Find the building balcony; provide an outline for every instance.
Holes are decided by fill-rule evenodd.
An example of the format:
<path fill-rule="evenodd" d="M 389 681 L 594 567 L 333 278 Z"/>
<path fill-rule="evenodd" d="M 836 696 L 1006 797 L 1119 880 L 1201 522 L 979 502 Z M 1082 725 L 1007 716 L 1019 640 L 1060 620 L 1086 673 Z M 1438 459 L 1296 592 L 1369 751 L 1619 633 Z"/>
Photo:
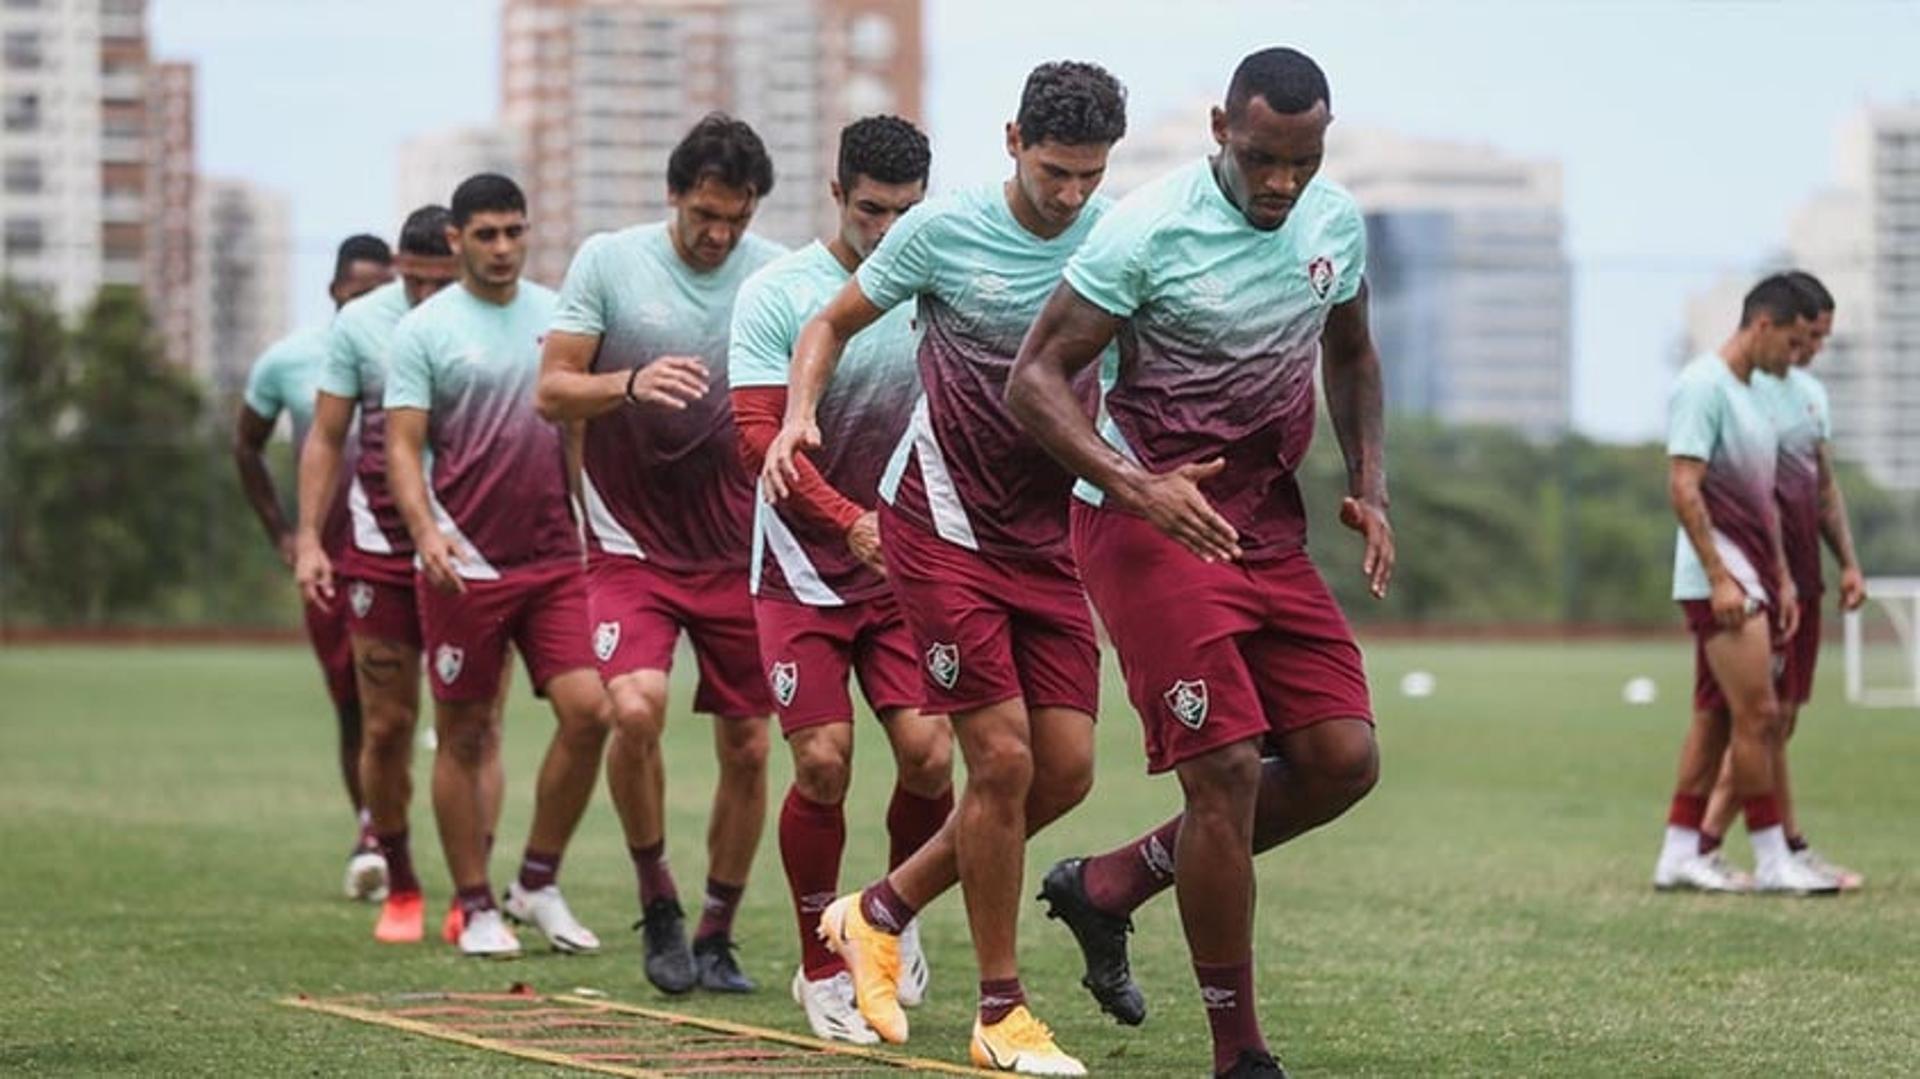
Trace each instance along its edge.
<path fill-rule="evenodd" d="M 103 284 L 135 286 L 141 286 L 144 281 L 144 271 L 143 260 L 137 258 L 104 258 L 101 264 L 101 278 Z"/>
<path fill-rule="evenodd" d="M 147 97 L 147 81 L 141 73 L 121 71 L 102 75 L 101 81 L 101 93 L 104 100 L 111 102 L 141 102 Z"/>
<path fill-rule="evenodd" d="M 141 137 L 126 135 L 105 135 L 101 141 L 101 160 L 107 164 L 145 164 L 148 153 L 148 141 Z"/>

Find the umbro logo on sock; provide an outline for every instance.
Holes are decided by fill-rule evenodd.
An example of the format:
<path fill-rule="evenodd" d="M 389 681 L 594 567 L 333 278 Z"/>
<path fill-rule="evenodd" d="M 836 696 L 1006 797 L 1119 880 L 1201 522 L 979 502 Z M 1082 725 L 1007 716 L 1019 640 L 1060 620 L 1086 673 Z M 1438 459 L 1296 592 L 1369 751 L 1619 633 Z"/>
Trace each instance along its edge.
<path fill-rule="evenodd" d="M 1224 1010 L 1236 1007 L 1237 999 L 1237 989 L 1214 986 L 1201 986 L 1201 994 L 1205 1007 L 1210 1010 Z"/>

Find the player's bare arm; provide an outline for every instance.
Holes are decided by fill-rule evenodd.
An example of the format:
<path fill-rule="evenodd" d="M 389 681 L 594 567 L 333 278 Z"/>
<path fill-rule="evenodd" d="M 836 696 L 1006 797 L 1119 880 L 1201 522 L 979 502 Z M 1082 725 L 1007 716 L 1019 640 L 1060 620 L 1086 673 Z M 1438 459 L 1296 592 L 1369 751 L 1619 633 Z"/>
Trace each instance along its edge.
<path fill-rule="evenodd" d="M 1723 563 L 1713 539 L 1713 524 L 1701 489 L 1708 463 L 1698 458 L 1676 456 L 1670 458 L 1669 497 L 1677 519 L 1705 572 L 1711 586 L 1710 605 L 1716 622 L 1726 629 L 1736 629 L 1751 615 L 1745 590 Z"/>
<path fill-rule="evenodd" d="M 415 408 L 388 409 L 388 484 L 393 498 L 409 531 L 420 560 L 422 570 L 433 587 L 446 592 L 465 592 L 465 586 L 454 565 L 463 554 L 434 521 L 430 507 L 423 452 L 428 428 L 428 412 Z"/>
<path fill-rule="evenodd" d="M 317 393 L 311 428 L 300 452 L 297 480 L 298 523 L 295 534 L 294 574 L 306 601 L 325 609 L 334 597 L 333 569 L 319 535 L 336 496 L 344 447 L 358 402 L 321 391 Z"/>
<path fill-rule="evenodd" d="M 821 447 L 821 437 L 816 421 L 818 403 L 851 338 L 885 314 L 868 299 L 856 280 L 850 280 L 827 306 L 804 326 L 794 347 L 786 411 L 782 428 L 767 450 L 762 476 L 767 499 L 775 504 L 787 498 L 800 478 L 796 458 L 800 453 Z"/>
<path fill-rule="evenodd" d="M 274 423 L 243 403 L 237 413 L 232 445 L 232 452 L 246 499 L 280 557 L 289 569 L 293 568 L 295 548 L 293 531 L 286 521 L 275 491 L 273 480 L 264 460 L 264 448 L 272 434 Z"/>
<path fill-rule="evenodd" d="M 1829 443 L 1823 442 L 1819 445 L 1817 457 L 1819 477 L 1819 507 L 1821 535 L 1840 565 L 1840 604 L 1842 610 L 1850 611 L 1860 608 L 1867 598 L 1864 575 L 1855 550 L 1845 503 L 1832 463 Z"/>
<path fill-rule="evenodd" d="M 1396 557 L 1393 534 L 1388 517 L 1381 363 L 1370 333 L 1367 284 L 1363 281 L 1354 298 L 1331 309 L 1323 333 L 1323 379 L 1330 418 L 1346 464 L 1348 491 L 1340 510 L 1340 522 L 1361 535 L 1365 545 L 1362 570 L 1376 599 L 1386 596 Z"/>
<path fill-rule="evenodd" d="M 602 415 L 628 404 L 682 409 L 707 393 L 709 376 L 705 363 L 698 357 L 664 356 L 633 369 L 595 373 L 590 370 L 602 339 L 597 335 L 553 331 L 548 334 L 542 352 L 541 371 L 536 391 L 536 409 L 547 421 L 579 421 Z"/>
<path fill-rule="evenodd" d="M 1777 643 L 1783 643 L 1791 640 L 1798 633 L 1801 611 L 1797 588 L 1785 553 L 1784 540 L 1777 515 L 1770 530 L 1777 584 L 1778 610 L 1774 621 Z"/>
<path fill-rule="evenodd" d="M 1007 398 L 1010 411 L 1029 434 L 1068 470 L 1092 483 L 1125 508 L 1146 517 L 1157 528 L 1209 563 L 1239 559 L 1238 532 L 1215 511 L 1197 485 L 1224 467 L 1223 460 L 1189 464 L 1161 474 L 1148 471 L 1118 452 L 1098 433 L 1071 386 L 1075 377 L 1096 360 L 1110 343 L 1121 321 L 1062 282 L 1056 287 L 1022 344 L 1009 379 Z"/>

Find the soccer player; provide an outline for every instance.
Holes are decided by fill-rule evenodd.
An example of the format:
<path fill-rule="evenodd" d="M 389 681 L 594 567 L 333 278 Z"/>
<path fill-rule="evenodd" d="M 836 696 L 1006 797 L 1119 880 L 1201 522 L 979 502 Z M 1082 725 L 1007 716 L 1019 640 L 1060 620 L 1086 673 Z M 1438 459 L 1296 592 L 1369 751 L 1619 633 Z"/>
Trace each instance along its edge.
<path fill-rule="evenodd" d="M 319 378 L 311 436 L 302 445 L 299 481 L 300 520 L 296 541 L 295 574 L 309 608 L 335 609 L 335 559 L 321 538 L 339 493 L 347 438 L 358 414 L 358 434 L 346 496 L 352 536 L 338 560 L 363 725 L 360 773 L 373 832 L 387 866 L 388 892 L 375 928 L 375 939 L 387 943 L 413 943 L 423 939 L 424 910 L 420 884 L 413 868 L 408 824 L 413 741 L 418 719 L 421 639 L 414 590 L 414 551 L 386 482 L 386 417 L 382 403 L 390 339 L 399 319 L 454 280 L 459 270 L 447 240 L 448 212 L 441 206 L 422 206 L 402 224 L 395 265 L 399 278 L 342 307 L 328 331 L 327 360 Z M 504 782 L 497 754 L 486 767 L 490 821 L 497 821 Z M 458 940 L 458 906 L 454 906 L 441 932 L 450 940 Z"/>
<path fill-rule="evenodd" d="M 935 832 L 951 812 L 951 732 L 945 717 L 922 714 L 918 656 L 885 575 L 874 506 L 883 465 L 903 433 L 920 389 L 912 358 L 919 344 L 911 310 L 903 304 L 853 339 L 819 409 L 828 450 L 797 462 L 803 479 L 781 507 L 757 503 L 752 586 L 761 652 L 796 772 L 779 816 L 780 850 L 798 918 L 802 959 L 792 989 L 817 1037 L 863 1043 L 879 1040 L 855 1007 L 851 978 L 817 933 L 820 911 L 835 897 L 846 836 L 843 804 L 850 776 L 854 738 L 848 677 L 855 674 L 892 747 L 898 779 L 887 814 L 891 866 L 897 866 Z M 924 197 L 931 155 L 925 135 L 900 117 L 878 116 L 859 120 L 841 131 L 837 173 L 829 188 L 840 213 L 838 234 L 781 257 L 742 285 L 731 329 L 729 375 L 744 464 L 757 475 L 785 412 L 789 361 L 801 327 L 838 293 L 891 227 Z M 927 967 L 912 922 L 902 939 L 902 1001 L 916 1004 L 924 994 Z"/>
<path fill-rule="evenodd" d="M 1375 597 L 1387 589 L 1395 554 L 1387 515 L 1380 363 L 1368 326 L 1364 218 L 1348 193 L 1317 176 L 1332 115 L 1328 80 L 1314 60 L 1291 48 L 1267 48 L 1242 59 L 1210 121 L 1217 151 L 1130 195 L 1101 222 L 1075 256 L 1023 346 L 1009 386 L 1009 403 L 1026 430 L 1084 481 L 1076 490 L 1073 546 L 1091 598 L 1109 632 L 1144 730 L 1150 772 L 1175 771 L 1185 797 L 1184 813 L 1117 853 L 1070 866 L 1074 892 L 1118 920 L 1171 876 L 1221 1076 L 1281 1076 L 1259 1028 L 1253 984 L 1253 854 L 1335 819 L 1372 789 L 1379 762 L 1362 659 L 1343 614 L 1305 551 L 1305 516 L 1295 473 L 1314 430 L 1316 361 L 1349 476 L 1340 519 L 1364 539 L 1363 572 Z M 1124 361 L 1107 392 L 1104 434 L 1091 423 L 1071 387 L 1117 336 Z"/>
<path fill-rule="evenodd" d="M 799 454 L 823 445 L 818 405 L 850 341 L 892 309 L 914 298 L 924 325 L 917 358 L 924 394 L 880 484 L 881 552 L 923 664 L 926 711 L 948 714 L 968 767 L 957 810 L 936 836 L 879 882 L 831 904 L 821 917 L 830 944 L 847 962 L 862 1015 L 885 1041 L 905 1041 L 909 1027 L 897 997 L 901 933 L 919 910 L 959 880 L 963 891 L 981 981 L 969 1056 L 980 1066 L 1038 1074 L 1085 1074 L 1026 1005 L 1015 952 L 1026 837 L 1079 803 L 1090 788 L 1099 667 L 1091 616 L 1068 546 L 1069 475 L 1016 425 L 1002 398 L 1014 355 L 1064 265 L 1107 208 L 1096 194 L 1112 146 L 1125 131 L 1124 89 L 1096 64 L 1063 62 L 1043 64 L 1029 75 L 1005 143 L 1015 169 L 1009 180 L 928 200 L 903 217 L 828 306 L 805 326 L 796 345 L 785 423 L 769 452 L 762 480 L 776 504 L 790 497 L 800 481 Z M 1092 371 L 1074 385 L 1076 405 L 1092 412 L 1099 385 Z"/>
<path fill-rule="evenodd" d="M 1799 628 L 1786 650 L 1780 681 L 1780 735 L 1773 758 L 1777 797 L 1787 844 L 1795 857 L 1834 878 L 1843 890 L 1858 889 L 1865 881 L 1859 873 L 1830 862 L 1811 848 L 1799 828 L 1791 795 L 1785 745 L 1796 729 L 1799 712 L 1810 698 L 1820 643 L 1820 599 L 1824 590 L 1819 546 L 1823 537 L 1841 566 L 1839 603 L 1843 612 L 1857 609 L 1866 599 L 1864 576 L 1855 553 L 1843 499 L 1830 457 L 1831 413 L 1825 388 L 1807 369 L 1831 332 L 1836 307 L 1831 294 L 1814 275 L 1794 270 L 1785 275 L 1808 295 L 1818 312 L 1804 345 L 1782 378 L 1756 371 L 1751 384 L 1778 433 L 1777 492 L 1783 547 L 1802 604 Z M 1710 855 L 1719 848 L 1736 811 L 1729 765 L 1723 764 L 1701 831 L 1701 853 Z"/>
<path fill-rule="evenodd" d="M 1716 351 L 1698 356 L 1681 371 L 1671 396 L 1668 443 L 1671 499 L 1681 526 L 1676 544 L 1673 592 L 1697 641 L 1693 720 L 1683 746 L 1663 845 L 1654 873 L 1655 888 L 1742 892 L 1750 884 L 1729 869 L 1718 851 L 1702 855 L 1699 835 L 1709 796 L 1724 756 L 1731 760 L 1733 797 L 1742 806 L 1757 866 L 1750 886 L 1768 892 L 1827 895 L 1838 890 L 1834 879 L 1791 854 L 1782 824 L 1773 765 L 1781 724 L 1778 678 L 1784 646 L 1794 638 L 1802 610 L 1794 577 L 1786 560 L 1775 488 L 1779 438 L 1754 383 L 1760 372 L 1781 377 L 1802 350 L 1818 312 L 1805 292 L 1781 274 L 1759 282 L 1744 298 L 1739 329 Z"/>
<path fill-rule="evenodd" d="M 255 362 L 247 382 L 234 433 L 233 452 L 244 493 L 283 562 L 292 570 L 296 548 L 294 529 L 288 524 L 262 453 L 283 411 L 291 416 L 296 460 L 312 423 L 316 384 L 326 356 L 327 329 L 318 327 L 297 330 L 268 348 Z M 387 870 L 375 839 L 360 783 L 361 714 L 343 609 L 303 604 L 304 623 L 336 713 L 338 736 L 338 767 L 358 821 L 358 837 L 348 860 L 343 891 L 349 898 L 378 902 L 385 899 Z M 336 308 L 392 280 L 392 254 L 384 240 L 364 234 L 350 237 L 339 246 L 329 294 Z M 320 540 L 335 557 L 345 546 L 348 526 L 343 504 L 324 521 Z"/>
<path fill-rule="evenodd" d="M 535 691 L 550 702 L 558 724 L 539 776 L 532 825 L 521 876 L 507 889 L 507 909 L 516 919 L 537 925 L 557 950 L 589 953 L 600 942 L 572 916 L 555 883 L 561 856 L 593 792 L 609 719 L 607 700 L 589 649 L 585 583 L 577 530 L 570 510 L 563 433 L 537 415 L 532 404 L 541 346 L 556 304 L 552 291 L 520 278 L 526 252 L 527 209 L 521 189 L 505 176 L 482 173 L 464 180 L 452 195 L 449 238 L 462 265 L 459 287 L 440 293 L 403 318 L 394 333 L 385 399 L 389 426 L 389 483 L 421 562 L 418 597 L 439 735 L 433 795 L 436 819 L 464 920 L 458 947 L 469 956 L 507 956 L 520 950 L 488 886 L 483 762 L 499 738 L 498 690 L 510 640 L 518 648 Z M 431 448 L 431 480 L 423 462 Z"/>
<path fill-rule="evenodd" d="M 583 464 L 578 483 L 586 508 L 593 648 L 614 706 L 615 726 L 606 769 L 638 879 L 647 978 L 664 992 L 752 990 L 733 954 L 731 927 L 764 825 L 770 696 L 763 678 L 748 583 L 752 486 L 739 458 L 727 387 L 728 330 L 739 284 L 785 250 L 746 231 L 758 204 L 774 187 L 773 167 L 761 140 L 747 124 L 717 112 L 700 120 L 670 155 L 667 170 L 670 220 L 592 237 L 575 253 L 543 357 L 538 406 L 548 419 L 573 422 Z M 699 673 L 694 710 L 712 715 L 720 779 L 712 797 L 705 904 L 690 952 L 676 885 L 665 858 L 664 769 L 660 747 L 674 647 L 682 631 L 691 638 Z"/>

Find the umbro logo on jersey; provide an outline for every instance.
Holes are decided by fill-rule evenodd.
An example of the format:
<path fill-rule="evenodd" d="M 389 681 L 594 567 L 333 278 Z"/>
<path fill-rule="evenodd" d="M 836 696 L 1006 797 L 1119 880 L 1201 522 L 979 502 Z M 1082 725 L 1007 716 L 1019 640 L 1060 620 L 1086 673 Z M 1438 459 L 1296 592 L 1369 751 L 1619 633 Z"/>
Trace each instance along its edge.
<path fill-rule="evenodd" d="M 447 644 L 441 644 L 435 651 L 434 668 L 443 685 L 449 685 L 457 679 L 464 665 L 464 649 Z"/>
<path fill-rule="evenodd" d="M 957 645 L 952 643 L 935 643 L 926 652 L 927 669 L 934 681 L 944 689 L 951 690 L 955 687 L 960 671 L 960 660 Z"/>
<path fill-rule="evenodd" d="M 1236 1007 L 1237 990 L 1218 986 L 1202 986 L 1201 990 L 1204 1006 L 1210 1010 L 1221 1010 L 1230 1009 Z"/>
<path fill-rule="evenodd" d="M 349 586 L 348 593 L 349 606 L 356 617 L 365 618 L 371 609 L 375 598 L 372 586 L 363 581 L 355 581 Z"/>
<path fill-rule="evenodd" d="M 779 704 L 784 707 L 792 705 L 797 689 L 798 671 L 795 662 L 776 662 L 771 666 L 769 674 L 772 691 Z"/>
<path fill-rule="evenodd" d="M 1175 718 L 1191 729 L 1199 729 L 1206 720 L 1210 705 L 1208 689 L 1204 680 L 1177 680 L 1172 687 L 1163 694 L 1163 698 Z"/>
<path fill-rule="evenodd" d="M 1324 301 L 1328 298 L 1333 288 L 1335 276 L 1333 263 L 1329 258 L 1322 256 L 1314 259 L 1308 264 L 1307 271 L 1308 282 L 1317 299 Z"/>
<path fill-rule="evenodd" d="M 595 628 L 592 642 L 594 653 L 599 661 L 603 663 L 610 661 L 617 647 L 621 636 L 620 624 L 616 621 L 600 622 Z"/>

